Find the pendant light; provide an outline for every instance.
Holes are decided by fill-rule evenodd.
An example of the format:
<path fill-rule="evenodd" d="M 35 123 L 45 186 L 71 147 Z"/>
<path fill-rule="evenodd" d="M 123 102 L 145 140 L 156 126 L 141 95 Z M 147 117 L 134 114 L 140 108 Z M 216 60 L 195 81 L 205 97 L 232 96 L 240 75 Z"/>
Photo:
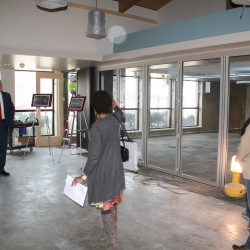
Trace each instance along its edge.
<path fill-rule="evenodd" d="M 231 0 L 232 3 L 237 5 L 241 5 L 242 7 L 242 12 L 240 18 L 241 19 L 242 19 L 245 9 L 246 6 L 250 6 L 250 0 Z"/>
<path fill-rule="evenodd" d="M 89 12 L 88 15 L 88 23 L 86 35 L 87 37 L 97 39 L 101 39 L 105 37 L 106 37 L 105 24 L 105 14 L 103 11 L 99 10 L 97 10 L 97 0 L 96 1 L 96 9 Z"/>
<path fill-rule="evenodd" d="M 67 1 L 63 0 L 36 0 L 36 3 L 37 7 L 43 10 L 54 11 L 67 9 L 68 3 L 67 5 Z"/>
<path fill-rule="evenodd" d="M 231 0 L 232 2 L 233 3 L 237 5 L 240 5 L 245 6 L 250 5 L 250 0 Z"/>

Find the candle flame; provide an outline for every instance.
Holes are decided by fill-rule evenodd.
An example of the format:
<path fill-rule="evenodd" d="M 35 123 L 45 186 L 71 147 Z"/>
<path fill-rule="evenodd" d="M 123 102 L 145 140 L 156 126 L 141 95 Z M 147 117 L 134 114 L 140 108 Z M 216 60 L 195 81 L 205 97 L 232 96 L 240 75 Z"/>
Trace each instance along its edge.
<path fill-rule="evenodd" d="M 236 161 L 235 160 L 236 156 L 235 154 L 232 158 L 231 165 L 231 171 L 233 172 L 242 173 L 242 168 L 238 162 Z"/>

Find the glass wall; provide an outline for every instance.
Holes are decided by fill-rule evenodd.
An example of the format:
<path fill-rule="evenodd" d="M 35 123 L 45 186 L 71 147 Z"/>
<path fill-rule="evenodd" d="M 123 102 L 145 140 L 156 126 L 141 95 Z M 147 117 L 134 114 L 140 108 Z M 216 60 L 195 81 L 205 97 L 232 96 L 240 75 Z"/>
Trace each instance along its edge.
<path fill-rule="evenodd" d="M 220 101 L 220 68 L 221 70 L 220 59 L 211 59 L 205 60 L 184 62 L 183 67 L 182 105 L 182 126 L 181 173 L 187 175 L 216 183 L 217 171 L 218 147 L 219 121 Z"/>
<path fill-rule="evenodd" d="M 122 68 L 115 70 L 105 70 L 99 72 L 99 88 L 106 91 L 111 94 L 118 107 L 120 107 L 124 114 L 123 124 L 128 132 L 130 138 L 131 138 L 138 143 L 138 158 L 141 163 L 142 160 L 142 129 L 143 125 L 142 116 L 142 89 L 143 77 L 142 67 L 131 67 L 129 68 Z"/>
<path fill-rule="evenodd" d="M 165 64 L 149 66 L 148 91 L 149 99 L 148 97 L 149 117 L 149 125 L 147 145 L 147 164 L 159 168 L 170 171 L 175 171 L 176 147 L 176 87 L 178 67 L 176 63 L 171 64 Z"/>
<path fill-rule="evenodd" d="M 202 98 L 201 98 L 203 90 L 202 82 L 199 81 L 185 80 L 183 82 L 183 98 L 182 103 L 183 101 L 182 112 L 183 116 L 182 117 L 182 126 L 185 127 L 197 127 L 200 125 L 201 119 L 200 111 L 202 110 Z"/>
<path fill-rule="evenodd" d="M 119 94 L 120 104 L 119 102 L 120 107 L 124 113 L 125 117 L 125 126 L 126 130 L 131 131 L 137 131 L 141 130 L 140 117 L 141 96 L 142 96 L 140 92 L 141 90 L 142 69 L 139 67 L 137 68 L 129 68 L 121 69 L 120 72 Z"/>
<path fill-rule="evenodd" d="M 215 58 L 205 59 L 199 59 L 188 61 L 183 60 L 175 63 L 160 63 L 147 66 L 146 61 L 143 67 L 118 68 L 112 72 L 112 88 L 113 94 L 125 114 L 125 125 L 131 137 L 139 144 L 139 163 L 141 158 L 141 151 L 145 157 L 144 162 L 147 167 L 212 184 L 217 184 L 222 186 L 232 178 L 230 168 L 232 156 L 236 154 L 241 137 L 243 124 L 250 116 L 250 56 L 236 56 L 228 57 L 223 55 L 219 58 Z M 143 78 L 144 74 L 148 78 Z"/>
<path fill-rule="evenodd" d="M 229 93 L 230 91 L 229 100 L 229 113 L 228 136 L 228 150 L 226 172 L 226 182 L 231 182 L 231 171 L 230 171 L 232 156 L 236 154 L 240 141 L 242 132 L 243 134 L 242 127 L 244 123 L 250 116 L 250 56 L 239 56 L 237 57 L 231 57 L 229 61 L 230 65 L 230 70 Z"/>
<path fill-rule="evenodd" d="M 143 124 L 142 117 L 142 88 L 143 78 L 142 67 L 132 67 L 130 68 L 123 68 L 119 70 L 119 86 L 117 86 L 118 93 L 118 101 L 119 99 L 118 105 L 122 110 L 124 112 L 125 118 L 124 124 L 126 129 L 129 133 L 129 135 L 133 140 L 137 142 L 138 146 L 138 157 L 139 161 L 143 161 L 142 158 L 142 128 Z"/>

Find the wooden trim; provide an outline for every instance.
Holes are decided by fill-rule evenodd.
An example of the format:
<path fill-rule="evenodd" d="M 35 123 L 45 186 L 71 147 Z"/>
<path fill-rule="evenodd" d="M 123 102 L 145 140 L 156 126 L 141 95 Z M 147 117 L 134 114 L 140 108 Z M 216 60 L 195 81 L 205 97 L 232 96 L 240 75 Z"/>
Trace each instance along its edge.
<path fill-rule="evenodd" d="M 37 72 L 36 74 L 37 78 L 41 78 L 56 79 L 63 79 L 63 75 L 62 73 L 46 72 Z"/>
<path fill-rule="evenodd" d="M 157 21 L 155 20 L 142 17 L 141 17 L 134 15 L 122 13 L 115 11 L 99 8 L 96 9 L 99 10 L 100 10 L 106 13 L 107 14 L 123 17 L 133 19 L 140 21 L 149 23 L 153 24 L 157 24 Z M 73 3 L 68 2 L 68 6 L 74 8 L 76 8 L 86 10 L 95 10 L 96 8 L 91 6 L 79 4 Z"/>
<path fill-rule="evenodd" d="M 45 72 L 37 72 L 36 75 L 36 85 L 37 93 L 39 92 L 40 94 L 40 81 L 42 78 L 55 79 L 59 81 L 56 85 L 57 90 L 54 96 L 53 97 L 54 103 L 55 101 L 54 111 L 56 123 L 55 130 L 55 135 L 50 137 L 51 142 L 51 146 L 57 146 L 61 145 L 64 129 L 64 124 L 63 117 L 64 119 L 63 113 L 64 115 L 63 96 L 63 74 L 61 73 Z M 41 127 L 37 125 L 36 130 L 36 146 L 48 146 L 48 137 L 46 136 L 41 136 Z M 38 120 L 41 121 L 41 112 L 40 108 L 37 108 L 36 111 Z"/>
<path fill-rule="evenodd" d="M 136 4 L 141 0 L 125 0 L 127 1 L 122 0 L 118 0 L 119 4 L 119 12 L 123 12 L 122 13 L 126 11 L 132 7 L 132 6 Z"/>

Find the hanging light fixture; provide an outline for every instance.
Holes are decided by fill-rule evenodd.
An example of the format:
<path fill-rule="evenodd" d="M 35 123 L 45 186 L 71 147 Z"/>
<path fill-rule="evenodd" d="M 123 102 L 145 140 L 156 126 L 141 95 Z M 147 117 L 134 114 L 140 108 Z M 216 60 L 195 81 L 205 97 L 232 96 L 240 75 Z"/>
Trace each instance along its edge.
<path fill-rule="evenodd" d="M 67 9 L 68 3 L 67 5 L 67 1 L 63 0 L 36 0 L 36 3 L 37 7 L 43 10 L 52 11 L 64 10 Z"/>
<path fill-rule="evenodd" d="M 105 14 L 103 11 L 99 10 L 97 10 L 97 0 L 96 1 L 96 9 L 89 12 L 88 15 L 88 25 L 87 29 L 86 36 L 90 38 L 101 39 L 105 37 L 106 37 L 105 24 Z"/>
<path fill-rule="evenodd" d="M 242 7 L 242 12 L 240 18 L 241 19 L 242 19 L 245 9 L 246 6 L 250 6 L 250 0 L 231 0 L 232 3 L 237 5 L 241 5 Z"/>
<path fill-rule="evenodd" d="M 250 0 L 231 0 L 232 2 L 233 3 L 237 5 L 247 6 L 250 5 Z"/>

